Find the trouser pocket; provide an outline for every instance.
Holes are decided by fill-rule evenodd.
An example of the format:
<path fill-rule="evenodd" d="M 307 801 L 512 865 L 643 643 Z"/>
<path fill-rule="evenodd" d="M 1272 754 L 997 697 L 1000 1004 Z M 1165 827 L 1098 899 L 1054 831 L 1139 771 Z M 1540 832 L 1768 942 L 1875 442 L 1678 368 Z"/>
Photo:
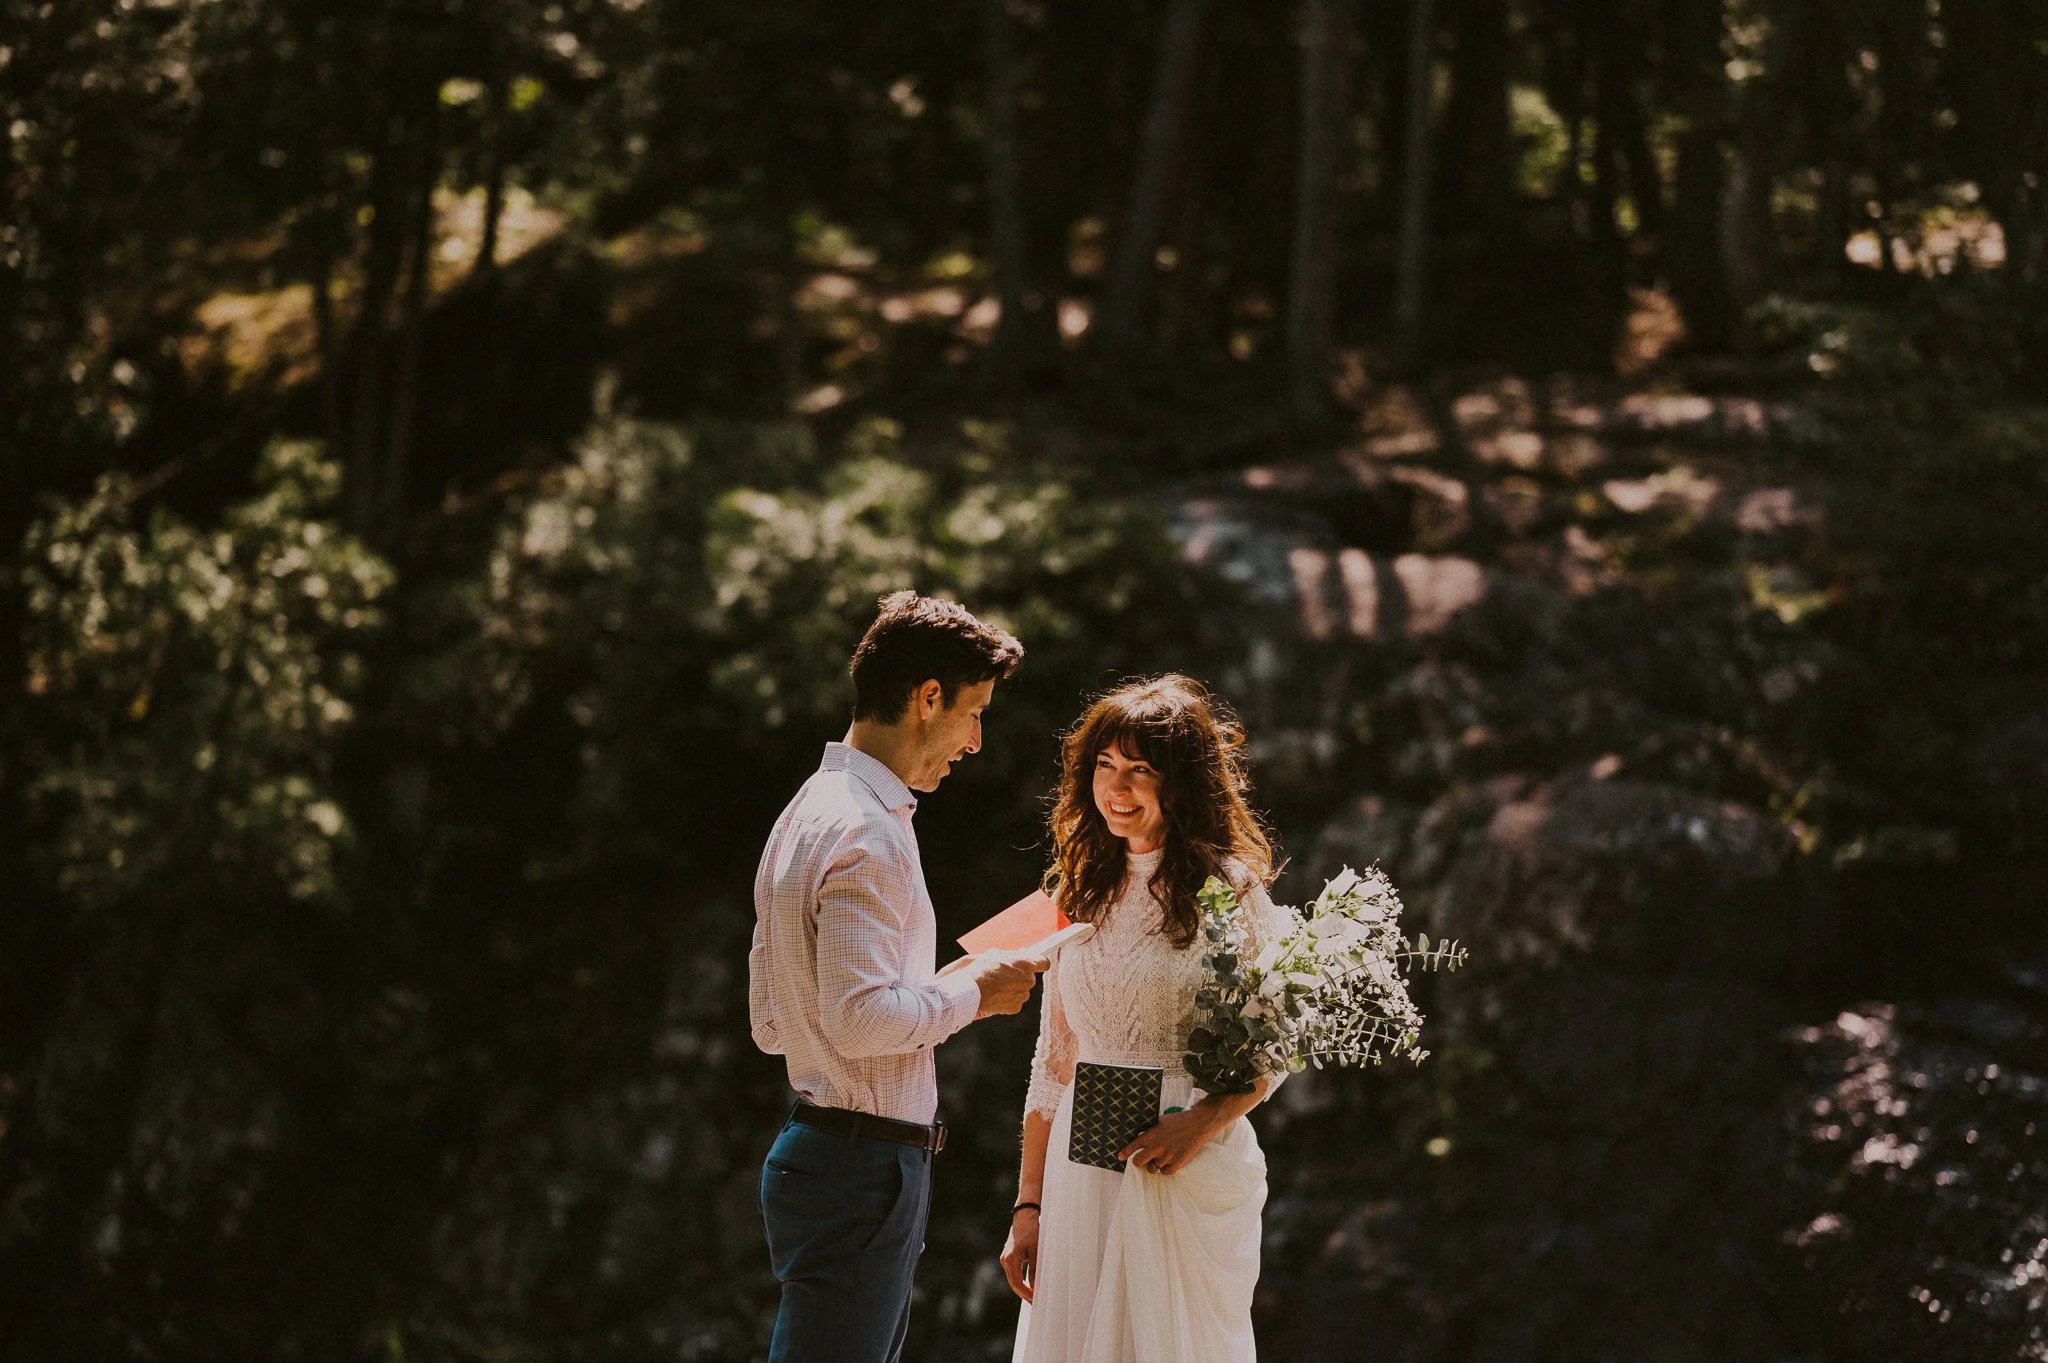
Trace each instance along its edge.
<path fill-rule="evenodd" d="M 912 1190 L 896 1146 L 881 1142 L 865 1141 L 791 1124 L 779 1135 L 762 1168 L 761 1201 L 772 1265 L 779 1279 L 803 1274 L 808 1264 L 870 1249 L 908 1213 Z"/>

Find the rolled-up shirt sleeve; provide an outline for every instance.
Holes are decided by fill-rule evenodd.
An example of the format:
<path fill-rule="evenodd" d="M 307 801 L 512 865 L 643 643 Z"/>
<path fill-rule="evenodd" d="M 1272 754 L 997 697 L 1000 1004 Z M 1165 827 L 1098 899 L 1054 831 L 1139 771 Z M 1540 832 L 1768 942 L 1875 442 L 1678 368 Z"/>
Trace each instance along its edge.
<path fill-rule="evenodd" d="M 907 861 L 900 861 L 887 845 L 853 843 L 834 858 L 818 890 L 816 954 L 820 1030 L 836 1051 L 849 1058 L 907 1053 L 937 1045 L 975 1019 L 980 989 L 964 971 L 935 980 L 931 961 L 907 962 L 905 908 L 914 901 L 907 888 L 916 871 Z"/>
<path fill-rule="evenodd" d="M 765 925 L 757 919 L 748 958 L 750 1031 L 756 1046 L 766 1054 L 776 1055 L 784 1053 L 770 985 Z"/>

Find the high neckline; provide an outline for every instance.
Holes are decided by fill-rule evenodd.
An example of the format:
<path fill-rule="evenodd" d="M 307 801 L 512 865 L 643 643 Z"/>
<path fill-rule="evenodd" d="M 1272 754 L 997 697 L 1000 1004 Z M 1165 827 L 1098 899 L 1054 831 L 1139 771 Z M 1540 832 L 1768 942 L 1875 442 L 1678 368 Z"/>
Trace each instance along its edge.
<path fill-rule="evenodd" d="M 1150 871 L 1157 868 L 1163 859 L 1163 845 L 1148 852 L 1127 852 L 1127 860 L 1133 868 L 1146 871 Z"/>

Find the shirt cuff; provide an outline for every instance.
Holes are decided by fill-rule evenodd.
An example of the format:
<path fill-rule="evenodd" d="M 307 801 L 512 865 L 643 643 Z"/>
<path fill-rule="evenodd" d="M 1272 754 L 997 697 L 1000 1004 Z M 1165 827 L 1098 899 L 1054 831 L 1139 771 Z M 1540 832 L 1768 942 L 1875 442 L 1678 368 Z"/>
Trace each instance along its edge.
<path fill-rule="evenodd" d="M 975 1020 L 980 1005 L 980 988 L 966 971 L 956 971 L 949 975 L 934 981 L 934 987 L 938 989 L 944 998 L 942 1015 L 946 1037 L 954 1034 Z"/>

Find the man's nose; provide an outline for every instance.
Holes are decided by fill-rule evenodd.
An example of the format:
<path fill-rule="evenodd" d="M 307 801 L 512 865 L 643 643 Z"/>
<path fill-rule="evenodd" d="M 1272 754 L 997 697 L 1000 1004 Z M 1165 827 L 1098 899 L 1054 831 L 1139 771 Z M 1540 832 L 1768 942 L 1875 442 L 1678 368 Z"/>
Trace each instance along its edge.
<path fill-rule="evenodd" d="M 981 743 L 981 721 L 977 718 L 974 722 L 965 750 L 969 754 L 978 753 Z"/>

